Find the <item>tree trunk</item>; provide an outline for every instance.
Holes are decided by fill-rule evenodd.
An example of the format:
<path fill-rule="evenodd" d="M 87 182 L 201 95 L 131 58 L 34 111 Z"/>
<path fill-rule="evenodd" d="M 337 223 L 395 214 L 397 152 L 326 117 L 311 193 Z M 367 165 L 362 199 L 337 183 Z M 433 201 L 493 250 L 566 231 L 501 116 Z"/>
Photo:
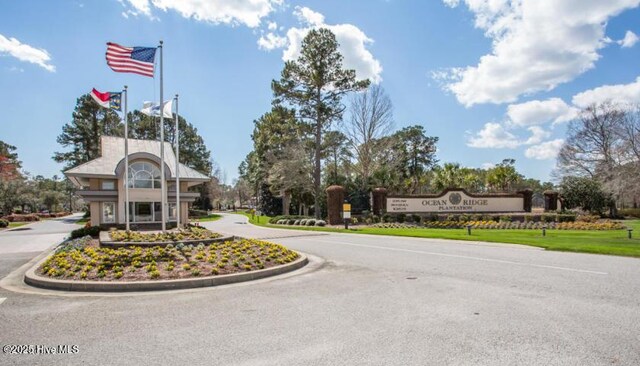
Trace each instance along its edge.
<path fill-rule="evenodd" d="M 282 209 L 283 215 L 287 216 L 290 215 L 291 192 L 288 190 L 284 190 L 282 193 Z"/>
<path fill-rule="evenodd" d="M 314 215 L 316 219 L 320 219 L 320 198 L 322 193 L 321 190 L 321 158 L 320 154 L 321 150 L 321 136 L 322 130 L 321 109 L 320 111 L 321 103 L 321 90 L 320 88 L 317 89 L 316 104 L 316 116 L 315 147 L 315 158 L 314 181 L 314 190 L 315 194 L 314 201 Z"/>

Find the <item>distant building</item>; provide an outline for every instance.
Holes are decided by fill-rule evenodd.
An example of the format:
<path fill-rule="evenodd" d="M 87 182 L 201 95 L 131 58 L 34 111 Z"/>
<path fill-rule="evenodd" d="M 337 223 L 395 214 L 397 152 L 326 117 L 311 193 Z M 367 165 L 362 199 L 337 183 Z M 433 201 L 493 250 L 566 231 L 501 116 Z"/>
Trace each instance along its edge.
<path fill-rule="evenodd" d="M 101 141 L 101 157 L 65 171 L 64 173 L 78 189 L 77 193 L 90 205 L 91 225 L 125 224 L 125 181 L 124 138 L 107 136 L 102 136 Z M 129 184 L 130 222 L 138 224 L 161 223 L 161 203 L 160 142 L 153 140 L 143 140 L 129 139 Z M 182 224 L 188 222 L 188 207 L 198 197 L 199 193 L 188 192 L 188 188 L 208 181 L 209 177 L 180 163 L 179 167 L 180 185 L 180 216 Z M 171 144 L 165 142 L 165 177 L 168 196 L 167 216 L 169 222 L 176 222 L 177 215 L 176 198 L 176 158 Z"/>

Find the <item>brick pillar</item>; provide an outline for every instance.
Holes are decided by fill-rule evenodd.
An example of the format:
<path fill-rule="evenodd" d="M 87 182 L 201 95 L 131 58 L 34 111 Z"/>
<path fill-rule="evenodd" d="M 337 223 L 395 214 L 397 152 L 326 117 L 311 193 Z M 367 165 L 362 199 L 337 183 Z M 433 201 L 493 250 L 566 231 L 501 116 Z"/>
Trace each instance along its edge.
<path fill-rule="evenodd" d="M 342 213 L 342 209 L 344 201 L 344 195 L 345 191 L 343 187 L 338 185 L 333 185 L 326 188 L 327 197 L 328 225 L 338 225 L 343 222 Z"/>
<path fill-rule="evenodd" d="M 525 212 L 531 212 L 532 210 L 532 201 L 533 191 L 528 188 L 523 190 L 518 192 L 518 193 L 523 195 L 524 200 L 523 204 L 523 208 Z"/>
<path fill-rule="evenodd" d="M 384 188 L 376 188 L 372 190 L 373 202 L 373 206 L 372 210 L 374 215 L 381 216 L 382 211 L 386 211 L 386 206 L 387 190 Z"/>
<path fill-rule="evenodd" d="M 558 198 L 558 192 L 552 191 L 545 191 L 544 193 L 545 205 L 545 211 L 556 211 L 558 208 L 557 204 Z"/>

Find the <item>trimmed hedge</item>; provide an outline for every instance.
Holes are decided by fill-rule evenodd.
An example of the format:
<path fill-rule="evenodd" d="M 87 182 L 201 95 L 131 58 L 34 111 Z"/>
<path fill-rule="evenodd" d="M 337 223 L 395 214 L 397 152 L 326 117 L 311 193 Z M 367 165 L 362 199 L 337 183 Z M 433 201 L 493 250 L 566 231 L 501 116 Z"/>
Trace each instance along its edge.
<path fill-rule="evenodd" d="M 5 228 L 9 226 L 9 221 L 4 219 L 0 219 L 0 228 Z"/>
<path fill-rule="evenodd" d="M 640 218 L 640 208 L 629 208 L 627 209 L 620 209 L 619 212 L 620 215 L 625 217 Z"/>
<path fill-rule="evenodd" d="M 2 218 L 10 222 L 29 222 L 40 221 L 40 217 L 35 214 L 12 214 L 4 217 Z"/>
<path fill-rule="evenodd" d="M 97 237 L 98 237 L 99 233 L 99 232 L 103 230 L 101 227 L 97 226 L 89 226 L 78 229 L 77 229 L 71 232 L 70 237 L 72 239 L 81 238 L 86 236 Z"/>
<path fill-rule="evenodd" d="M 283 220 L 295 220 L 310 219 L 312 218 L 307 216 L 293 215 L 281 215 L 273 217 L 269 220 L 270 225 L 271 224 L 276 224 L 278 221 Z"/>

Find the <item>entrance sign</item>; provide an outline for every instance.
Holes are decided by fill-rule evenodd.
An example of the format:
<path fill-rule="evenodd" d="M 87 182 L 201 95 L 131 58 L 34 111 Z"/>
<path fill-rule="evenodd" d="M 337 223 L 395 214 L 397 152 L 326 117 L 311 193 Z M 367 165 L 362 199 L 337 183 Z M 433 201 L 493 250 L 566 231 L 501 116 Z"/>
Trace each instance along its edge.
<path fill-rule="evenodd" d="M 351 217 L 351 212 L 349 211 L 344 211 L 343 214 L 343 219 L 350 219 Z"/>
<path fill-rule="evenodd" d="M 344 212 L 351 211 L 351 204 L 348 203 L 344 203 L 343 206 L 343 210 Z"/>
<path fill-rule="evenodd" d="M 510 194 L 471 194 L 462 189 L 451 189 L 446 190 L 439 194 L 431 195 L 399 196 L 387 198 L 387 212 L 392 213 L 471 213 L 508 212 L 525 212 L 525 197 L 522 193 Z"/>

